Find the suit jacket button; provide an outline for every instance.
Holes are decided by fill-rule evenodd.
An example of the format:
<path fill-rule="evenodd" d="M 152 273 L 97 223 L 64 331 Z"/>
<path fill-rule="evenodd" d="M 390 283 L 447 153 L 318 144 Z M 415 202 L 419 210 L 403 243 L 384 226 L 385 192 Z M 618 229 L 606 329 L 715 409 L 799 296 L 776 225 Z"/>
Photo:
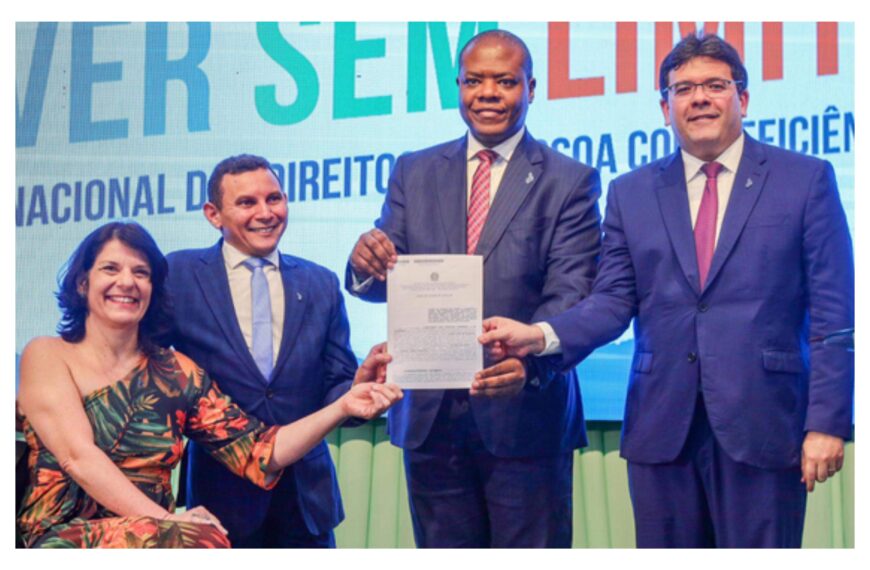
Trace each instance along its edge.
<path fill-rule="evenodd" d="M 701 302 L 701 303 L 698 304 L 698 308 L 699 312 L 703 312 L 702 313 L 707 311 L 709 307 L 706 303 Z"/>
<path fill-rule="evenodd" d="M 696 353 L 692 352 L 691 351 L 688 355 L 688 361 L 689 363 L 693 363 L 697 361 L 697 357 Z"/>
<path fill-rule="evenodd" d="M 271 399 L 273 396 L 273 392 L 271 389 L 267 389 L 265 394 L 267 399 Z"/>

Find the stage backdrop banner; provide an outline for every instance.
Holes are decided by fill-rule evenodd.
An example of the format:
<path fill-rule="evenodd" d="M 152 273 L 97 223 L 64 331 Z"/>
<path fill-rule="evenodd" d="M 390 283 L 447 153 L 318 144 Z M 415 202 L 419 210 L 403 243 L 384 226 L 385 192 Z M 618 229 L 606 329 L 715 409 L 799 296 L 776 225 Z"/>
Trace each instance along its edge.
<path fill-rule="evenodd" d="M 16 25 L 16 355 L 33 336 L 54 334 L 59 315 L 54 298 L 58 270 L 84 235 L 110 220 L 133 219 L 151 231 L 164 252 L 213 244 L 219 236 L 202 216 L 208 174 L 219 159 L 238 153 L 257 153 L 271 160 L 289 200 L 289 219 L 281 250 L 319 262 L 342 276 L 352 246 L 379 214 L 391 170 L 398 155 L 462 136 L 466 130 L 457 110 L 457 53 L 466 40 L 481 30 L 503 27 L 525 39 L 533 56 L 537 90 L 526 121 L 532 135 L 559 151 L 600 170 L 604 186 L 614 177 L 673 152 L 676 146 L 659 108 L 657 65 L 681 36 L 699 29 L 721 34 L 739 50 L 748 68 L 750 101 L 745 131 L 756 139 L 833 162 L 850 225 L 854 224 L 854 25 L 850 23 L 709 22 L 533 23 L 328 23 L 59 23 L 41 22 Z M 588 419 L 621 420 L 633 343 L 631 330 L 616 342 L 595 352 L 578 370 Z M 354 348 L 360 356 L 385 338 L 385 308 L 347 297 Z"/>

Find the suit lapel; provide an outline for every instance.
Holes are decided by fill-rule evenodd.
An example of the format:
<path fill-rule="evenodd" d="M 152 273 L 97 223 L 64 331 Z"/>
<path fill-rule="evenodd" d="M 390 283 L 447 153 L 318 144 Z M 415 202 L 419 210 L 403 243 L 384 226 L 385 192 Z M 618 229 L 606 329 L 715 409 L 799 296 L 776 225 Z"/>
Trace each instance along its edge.
<path fill-rule="evenodd" d="M 310 292 L 309 274 L 301 270 L 301 266 L 290 256 L 280 255 L 280 268 L 284 292 L 284 317 L 281 342 L 274 371 L 278 371 L 292 352 L 296 344 L 296 340 L 303 322 L 303 318 L 310 299 Z"/>
<path fill-rule="evenodd" d="M 504 233 L 508 225 L 541 177 L 543 156 L 530 134 L 527 131 L 511 157 L 487 217 L 476 252 L 484 257 L 484 261 L 489 256 Z"/>
<path fill-rule="evenodd" d="M 467 139 L 463 137 L 445 149 L 442 156 L 446 164 L 441 168 L 435 169 L 434 178 L 434 185 L 431 189 L 431 199 L 440 215 L 448 243 L 448 254 L 464 254 L 466 250 L 466 214 L 467 192 L 466 183 L 467 161 Z"/>
<path fill-rule="evenodd" d="M 213 315 L 231 348 L 248 368 L 251 374 L 263 378 L 244 340 L 236 314 L 229 286 L 228 277 L 221 249 L 222 240 L 214 246 L 206 250 L 200 259 L 203 265 L 200 270 L 195 272 L 194 276 L 203 294 L 204 301 Z"/>
<path fill-rule="evenodd" d="M 693 230 L 692 229 L 684 167 L 680 151 L 678 150 L 673 155 L 663 162 L 656 185 L 656 195 L 667 232 L 680 266 L 685 277 L 696 294 L 700 294 L 699 278 Z"/>
<path fill-rule="evenodd" d="M 743 154 L 737 171 L 712 261 L 707 281 L 707 287 L 713 282 L 733 249 L 759 196 L 765 184 L 768 172 L 765 155 L 762 146 L 748 136 L 745 136 Z"/>

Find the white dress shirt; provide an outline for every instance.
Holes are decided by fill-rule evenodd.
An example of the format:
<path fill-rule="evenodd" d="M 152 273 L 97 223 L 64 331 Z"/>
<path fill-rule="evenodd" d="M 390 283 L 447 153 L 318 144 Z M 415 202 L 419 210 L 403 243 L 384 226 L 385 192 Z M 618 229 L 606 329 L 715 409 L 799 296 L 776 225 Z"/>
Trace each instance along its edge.
<path fill-rule="evenodd" d="M 516 133 L 501 143 L 490 148 L 499 155 L 490 167 L 490 206 L 493 201 L 512 155 L 525 133 L 525 126 Z M 481 160 L 475 156 L 480 151 L 487 148 L 475 138 L 469 130 L 467 137 L 467 174 L 466 179 L 467 201 L 467 208 L 470 204 L 470 199 L 474 174 Z"/>
<path fill-rule="evenodd" d="M 717 177 L 718 204 L 716 230 L 715 234 L 717 243 L 738 167 L 742 156 L 745 137 L 741 131 L 740 136 L 714 160 L 723 165 Z M 700 169 L 706 162 L 681 149 L 686 181 L 687 193 L 689 202 L 692 228 L 696 223 L 706 182 L 706 176 Z M 541 356 L 561 353 L 561 342 L 553 329 L 547 322 L 533 323 L 544 332 L 545 349 L 536 355 Z"/>
<path fill-rule="evenodd" d="M 489 200 L 491 205 L 512 155 L 527 130 L 523 126 L 519 131 L 501 143 L 489 149 L 499 154 L 490 167 L 490 193 Z M 478 141 L 469 131 L 467 135 L 467 170 L 466 183 L 467 209 L 469 204 L 474 174 L 481 160 L 475 156 L 479 151 L 488 148 Z M 365 293 L 371 286 L 375 277 L 370 277 L 362 281 L 359 280 L 355 272 L 351 271 L 352 282 L 351 286 L 353 293 Z"/>
<path fill-rule="evenodd" d="M 716 244 L 719 235 L 737 171 L 742 155 L 745 137 L 741 131 L 741 136 L 714 160 L 723 165 L 717 177 L 718 203 L 716 230 Z M 706 176 L 700 169 L 706 162 L 689 154 L 685 150 L 681 150 L 684 166 L 691 218 L 693 228 L 695 227 L 706 182 Z"/>
<path fill-rule="evenodd" d="M 253 326 L 251 281 L 252 271 L 243 264 L 249 257 L 224 240 L 222 247 L 222 253 L 227 273 L 231 295 L 236 316 L 247 347 L 251 351 L 253 341 L 252 330 Z M 276 361 L 282 338 L 285 300 L 283 282 L 278 267 L 280 258 L 277 249 L 264 258 L 267 262 L 263 268 L 269 288 L 272 318 L 272 361 L 274 366 Z"/>

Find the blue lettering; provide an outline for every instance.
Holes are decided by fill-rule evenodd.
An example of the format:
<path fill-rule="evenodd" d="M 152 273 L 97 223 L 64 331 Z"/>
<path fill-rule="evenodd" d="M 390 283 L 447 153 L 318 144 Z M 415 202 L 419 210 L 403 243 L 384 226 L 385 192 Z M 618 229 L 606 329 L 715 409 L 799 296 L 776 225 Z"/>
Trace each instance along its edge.
<path fill-rule="evenodd" d="M 34 220 L 37 219 L 44 225 L 48 223 L 48 219 L 44 186 L 38 185 L 33 187 L 33 193 L 31 197 L 30 206 L 28 212 L 27 226 L 33 225 Z"/>
<path fill-rule="evenodd" d="M 200 66 L 207 56 L 210 45 L 210 24 L 202 22 L 188 23 L 188 52 L 183 58 L 171 61 L 167 59 L 168 45 L 167 23 L 146 23 L 145 75 L 144 98 L 145 113 L 144 118 L 144 136 L 166 134 L 167 83 L 171 80 L 180 80 L 187 89 L 187 100 L 188 132 L 209 131 L 209 83 L 208 78 Z"/>
<path fill-rule="evenodd" d="M 354 157 L 354 161 L 360 165 L 360 196 L 367 196 L 367 179 L 368 163 L 374 160 L 374 155 L 366 155 L 364 156 L 360 156 Z"/>
<path fill-rule="evenodd" d="M 822 134 L 823 140 L 823 152 L 827 154 L 832 153 L 839 153 L 841 149 L 837 146 L 832 146 L 832 139 L 840 134 L 836 127 L 831 125 L 832 122 L 840 119 L 840 114 L 835 106 L 830 106 L 825 109 L 825 113 L 822 118 L 823 124 Z"/>
<path fill-rule="evenodd" d="M 384 194 L 387 192 L 390 174 L 395 162 L 395 158 L 392 154 L 387 153 L 380 155 L 377 159 L 375 168 L 376 180 L 376 188 L 379 193 Z"/>
<path fill-rule="evenodd" d="M 340 198 L 342 193 L 330 190 L 330 184 L 338 180 L 339 179 L 339 175 L 332 172 L 332 167 L 341 164 L 341 158 L 330 158 L 323 161 L 323 181 L 322 185 L 323 191 L 323 198 L 326 199 Z"/>
<path fill-rule="evenodd" d="M 564 137 L 560 137 L 553 140 L 551 146 L 552 149 L 567 155 L 567 152 L 570 147 L 570 141 Z"/>
<path fill-rule="evenodd" d="M 660 128 L 652 132 L 650 148 L 651 150 L 650 157 L 650 161 L 655 161 L 662 157 L 669 155 L 671 152 L 676 150 L 676 146 L 672 144 L 671 133 L 668 129 Z"/>
<path fill-rule="evenodd" d="M 17 190 L 16 201 L 16 227 L 22 227 L 24 220 L 25 186 L 18 186 Z"/>
<path fill-rule="evenodd" d="M 764 143 L 771 144 L 775 143 L 775 140 L 772 136 L 768 135 L 768 128 L 774 126 L 775 122 L 773 119 L 764 119 L 758 122 L 758 140 Z"/>
<path fill-rule="evenodd" d="M 644 131 L 639 130 L 630 133 L 628 141 L 628 163 L 629 169 L 634 169 L 649 162 L 649 158 L 647 154 L 640 154 L 639 158 L 636 155 L 636 148 L 638 144 L 646 145 L 649 139 Z"/>
<path fill-rule="evenodd" d="M 201 209 L 207 200 L 207 185 L 205 172 L 198 170 L 188 171 L 186 179 L 187 180 L 186 189 L 186 211 L 193 211 Z"/>
<path fill-rule="evenodd" d="M 165 203 L 165 174 L 160 173 L 157 178 L 158 180 L 158 203 L 157 214 L 169 214 L 175 212 L 174 206 L 167 206 Z"/>
<path fill-rule="evenodd" d="M 92 121 L 93 89 L 94 83 L 119 81 L 122 76 L 122 64 L 118 61 L 97 64 L 93 62 L 94 44 L 94 29 L 99 26 L 119 25 L 117 22 L 102 22 L 98 23 L 72 23 L 72 53 L 70 87 L 70 142 L 79 142 L 127 138 L 128 132 L 128 121 L 123 119 Z"/>
<path fill-rule="evenodd" d="M 109 212 L 108 217 L 111 219 L 116 217 L 116 203 L 120 210 L 119 217 L 128 217 L 130 209 L 130 177 L 124 177 L 123 182 L 123 189 L 118 178 L 113 178 L 109 179 Z"/>
<path fill-rule="evenodd" d="M 318 180 L 320 168 L 318 161 L 301 161 L 300 167 L 299 201 L 306 201 L 307 189 L 311 187 L 311 200 L 319 200 L 319 189 Z"/>
<path fill-rule="evenodd" d="M 43 22 L 38 24 L 35 42 L 25 94 L 23 106 L 19 108 L 18 94 L 16 89 L 16 147 L 26 147 L 35 146 L 43 110 L 47 84 L 58 24 L 54 22 Z"/>
<path fill-rule="evenodd" d="M 801 141 L 800 145 L 798 145 L 798 126 L 804 133 L 808 128 L 808 123 L 805 117 L 793 117 L 789 124 L 789 148 L 790 150 L 806 154 L 809 146 L 806 140 Z"/>
<path fill-rule="evenodd" d="M 612 137 L 610 134 L 603 134 L 599 144 L 599 151 L 596 163 L 596 167 L 599 171 L 603 171 L 605 166 L 609 167 L 610 172 L 614 173 L 617 171 L 615 155 L 613 146 Z"/>
<path fill-rule="evenodd" d="M 71 209 L 67 206 L 61 209 L 60 202 L 60 193 L 62 192 L 65 197 L 69 197 L 72 191 L 71 187 L 67 184 L 62 182 L 57 184 L 52 188 L 51 205 L 51 220 L 56 224 L 61 224 L 67 222 L 71 216 Z"/>
<path fill-rule="evenodd" d="M 344 197 L 351 197 L 352 168 L 352 162 L 351 157 L 345 157 L 343 164 L 344 166 Z"/>
<path fill-rule="evenodd" d="M 136 193 L 132 215 L 135 217 L 139 216 L 142 209 L 149 215 L 153 215 L 154 211 L 153 196 L 152 198 L 150 179 L 147 175 L 143 175 L 138 178 Z"/>
<path fill-rule="evenodd" d="M 89 182 L 85 188 L 85 214 L 88 219 L 94 221 L 103 218 L 105 214 L 105 195 L 106 191 L 105 184 L 100 180 L 95 179 Z"/>
<path fill-rule="evenodd" d="M 851 152 L 851 142 L 855 132 L 854 116 L 852 112 L 848 112 L 844 114 L 844 152 Z"/>
<path fill-rule="evenodd" d="M 579 136 L 573 141 L 572 150 L 572 158 L 589 166 L 593 166 L 592 153 L 593 146 L 592 139 L 587 136 Z"/>

